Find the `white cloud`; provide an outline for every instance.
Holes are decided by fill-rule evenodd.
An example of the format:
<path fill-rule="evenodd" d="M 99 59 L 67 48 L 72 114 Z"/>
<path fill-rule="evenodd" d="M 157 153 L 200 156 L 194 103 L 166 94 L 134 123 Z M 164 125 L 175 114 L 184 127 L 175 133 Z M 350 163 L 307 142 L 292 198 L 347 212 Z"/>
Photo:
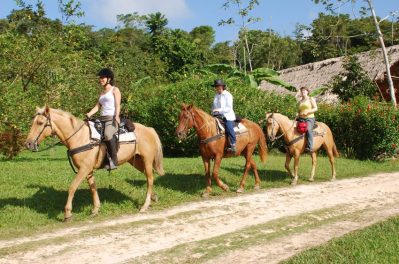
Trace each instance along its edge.
<path fill-rule="evenodd" d="M 191 13 L 185 0 L 97 0 L 95 1 L 90 1 L 89 8 L 86 12 L 86 14 L 96 20 L 99 20 L 108 24 L 109 23 L 115 25 L 116 23 L 116 16 L 120 14 L 126 14 L 130 13 L 137 12 L 141 15 L 143 15 L 156 12 L 160 12 L 166 16 L 170 20 L 176 20 L 183 19 L 189 17 Z"/>

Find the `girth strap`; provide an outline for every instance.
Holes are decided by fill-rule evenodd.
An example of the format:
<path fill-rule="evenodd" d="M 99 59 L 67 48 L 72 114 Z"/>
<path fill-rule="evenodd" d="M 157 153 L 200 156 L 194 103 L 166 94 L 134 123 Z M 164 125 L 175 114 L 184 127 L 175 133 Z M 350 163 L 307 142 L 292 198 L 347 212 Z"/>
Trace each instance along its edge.
<path fill-rule="evenodd" d="M 286 146 L 290 146 L 296 143 L 301 140 L 305 137 L 305 134 L 302 134 L 302 135 L 292 140 L 286 144 Z M 325 134 L 325 132 L 320 132 L 320 133 L 316 131 L 313 131 L 313 134 L 315 137 L 320 136 L 324 136 Z"/>
<path fill-rule="evenodd" d="M 206 144 L 210 142 L 215 141 L 219 139 L 224 137 L 226 135 L 224 134 L 217 134 L 217 135 L 201 140 L 200 141 L 201 144 Z"/>
<path fill-rule="evenodd" d="M 99 145 L 101 144 L 98 142 L 94 142 L 96 143 L 91 143 L 84 145 L 80 147 L 75 148 L 67 151 L 68 155 L 70 155 L 72 156 L 78 153 L 79 153 L 90 150 Z"/>

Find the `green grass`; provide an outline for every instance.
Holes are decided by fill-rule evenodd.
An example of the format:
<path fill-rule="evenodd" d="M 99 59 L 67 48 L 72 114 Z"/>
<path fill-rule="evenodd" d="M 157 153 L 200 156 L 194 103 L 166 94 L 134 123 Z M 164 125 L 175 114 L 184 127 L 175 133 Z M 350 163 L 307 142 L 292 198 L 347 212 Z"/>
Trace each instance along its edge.
<path fill-rule="evenodd" d="M 74 176 L 70 168 L 66 157 L 65 148 L 61 146 L 47 151 L 38 153 L 24 152 L 12 162 L 0 158 L 0 239 L 15 237 L 66 226 L 61 223 L 69 185 Z M 129 165 L 123 165 L 118 170 L 111 173 L 102 170 L 95 173 L 96 181 L 102 206 L 99 217 L 93 219 L 89 217 L 92 206 L 91 196 L 86 182 L 82 184 L 76 193 L 73 205 L 74 220 L 73 225 L 77 225 L 91 221 L 99 221 L 120 215 L 137 213 L 140 205 L 144 202 L 146 187 L 146 180 L 144 175 L 140 173 Z M 159 197 L 159 202 L 152 205 L 152 210 L 157 210 L 186 202 L 199 200 L 205 185 L 201 157 L 195 158 L 165 158 L 164 164 L 166 175 L 162 177 L 156 177 L 155 184 L 155 190 Z M 337 162 L 337 178 L 344 178 L 368 175 L 372 173 L 398 171 L 399 166 L 397 162 L 378 163 L 369 161 L 359 161 L 340 158 Z M 285 157 L 278 154 L 269 155 L 266 165 L 261 165 L 257 156 L 258 167 L 260 174 L 263 188 L 284 187 L 289 186 L 290 180 L 283 168 Z M 223 160 L 220 176 L 234 191 L 240 181 L 245 160 L 241 157 Z M 316 181 L 325 181 L 330 179 L 330 168 L 328 159 L 320 156 L 316 176 Z M 308 183 L 307 179 L 310 172 L 311 164 L 309 156 L 304 156 L 300 164 L 300 183 Z M 223 193 L 218 187 L 214 186 L 214 199 L 224 196 L 233 195 L 233 193 Z M 252 189 L 254 182 L 253 177 L 249 177 L 247 181 L 247 190 Z"/>
<path fill-rule="evenodd" d="M 340 238 L 335 239 L 324 245 L 306 251 L 285 262 L 287 264 L 296 264 L 327 263 L 360 263 L 364 264 L 371 263 L 399 263 L 399 216 L 358 231 L 353 232 Z"/>

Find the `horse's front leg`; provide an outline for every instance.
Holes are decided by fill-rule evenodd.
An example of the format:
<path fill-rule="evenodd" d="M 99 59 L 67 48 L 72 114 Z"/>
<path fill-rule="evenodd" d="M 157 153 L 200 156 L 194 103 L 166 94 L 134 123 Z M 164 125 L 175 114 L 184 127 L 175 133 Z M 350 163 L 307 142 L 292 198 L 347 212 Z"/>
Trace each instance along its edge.
<path fill-rule="evenodd" d="M 298 175 L 299 163 L 299 159 L 300 155 L 299 153 L 295 153 L 294 156 L 294 178 L 292 180 L 291 185 L 296 185 L 298 180 Z"/>
<path fill-rule="evenodd" d="M 292 156 L 287 150 L 286 157 L 285 167 L 290 177 L 293 178 L 295 177 L 292 172 L 290 168 L 290 164 L 292 157 Z"/>
<path fill-rule="evenodd" d="M 68 197 L 67 202 L 65 208 L 64 218 L 64 222 L 67 222 L 71 220 L 72 216 L 72 200 L 73 202 L 74 195 L 77 189 L 85 177 L 89 174 L 92 169 L 88 169 L 84 168 L 81 167 L 76 175 L 69 188 L 68 193 Z"/>
<path fill-rule="evenodd" d="M 205 170 L 206 188 L 202 195 L 203 199 L 204 198 L 208 197 L 212 190 L 211 185 L 210 165 L 210 160 L 209 158 L 205 158 L 203 157 L 204 168 Z"/>
<path fill-rule="evenodd" d="M 221 156 L 216 156 L 215 159 L 213 171 L 213 177 L 217 184 L 221 189 L 225 191 L 229 191 L 229 187 L 220 180 L 218 174 L 219 174 L 219 170 L 221 165 L 222 156 L 220 155 Z"/>
<path fill-rule="evenodd" d="M 92 195 L 93 203 L 92 216 L 96 216 L 98 214 L 100 206 L 100 202 L 96 186 L 94 177 L 93 170 L 92 172 L 88 174 L 87 179 L 88 184 Z"/>
<path fill-rule="evenodd" d="M 309 181 L 313 182 L 314 180 L 315 173 L 317 162 L 317 157 L 316 152 L 312 152 L 311 154 L 312 162 L 312 168 L 311 175 L 309 179 Z"/>

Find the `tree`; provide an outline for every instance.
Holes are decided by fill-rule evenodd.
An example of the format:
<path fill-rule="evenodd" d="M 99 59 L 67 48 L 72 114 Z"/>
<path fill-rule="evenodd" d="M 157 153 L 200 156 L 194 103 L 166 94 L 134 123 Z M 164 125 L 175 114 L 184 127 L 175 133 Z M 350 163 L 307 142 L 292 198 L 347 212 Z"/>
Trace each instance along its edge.
<path fill-rule="evenodd" d="M 230 9 L 231 5 L 235 5 L 237 9 L 237 12 L 241 19 L 241 21 L 237 22 L 231 17 L 225 20 L 223 19 L 219 22 L 219 26 L 224 25 L 230 25 L 232 24 L 238 27 L 240 32 L 243 36 L 245 46 L 243 50 L 244 64 L 244 72 L 246 72 L 246 63 L 248 59 L 250 73 L 253 70 L 251 56 L 252 51 L 254 46 L 250 47 L 247 36 L 248 32 L 248 27 L 252 24 L 260 21 L 262 18 L 250 16 L 250 12 L 257 6 L 259 5 L 259 0 L 249 0 L 247 5 L 244 4 L 242 0 L 226 0 L 222 7 L 225 9 Z"/>
<path fill-rule="evenodd" d="M 215 33 L 214 29 L 210 26 L 199 26 L 194 28 L 191 30 L 190 35 L 194 43 L 197 44 L 200 49 L 208 52 L 215 40 Z"/>
<path fill-rule="evenodd" d="M 389 88 L 390 93 L 391 101 L 396 109 L 397 105 L 394 87 L 391 75 L 389 59 L 387 53 L 384 41 L 382 32 L 380 26 L 380 22 L 377 17 L 376 13 L 371 0 L 366 0 L 369 8 L 363 7 L 361 11 L 363 13 L 368 9 L 372 15 L 378 38 L 383 54 L 384 59 L 386 67 L 387 77 Z M 334 2 L 341 4 L 351 2 L 356 2 L 356 0 L 313 0 L 316 4 L 320 3 L 324 5 L 329 12 L 335 13 L 335 9 Z"/>
<path fill-rule="evenodd" d="M 344 101 L 348 101 L 358 96 L 365 96 L 373 100 L 377 94 L 378 96 L 378 88 L 368 76 L 361 66 L 356 56 L 350 56 L 345 59 L 343 66 L 344 69 L 345 70 L 338 75 L 334 77 L 331 86 L 332 92 L 338 94 L 339 98 Z"/>
<path fill-rule="evenodd" d="M 145 24 L 146 24 L 148 30 L 153 37 L 155 37 L 161 35 L 164 31 L 168 23 L 168 21 L 166 17 L 162 14 L 159 12 L 155 12 L 157 13 L 150 14 L 146 16 Z"/>

